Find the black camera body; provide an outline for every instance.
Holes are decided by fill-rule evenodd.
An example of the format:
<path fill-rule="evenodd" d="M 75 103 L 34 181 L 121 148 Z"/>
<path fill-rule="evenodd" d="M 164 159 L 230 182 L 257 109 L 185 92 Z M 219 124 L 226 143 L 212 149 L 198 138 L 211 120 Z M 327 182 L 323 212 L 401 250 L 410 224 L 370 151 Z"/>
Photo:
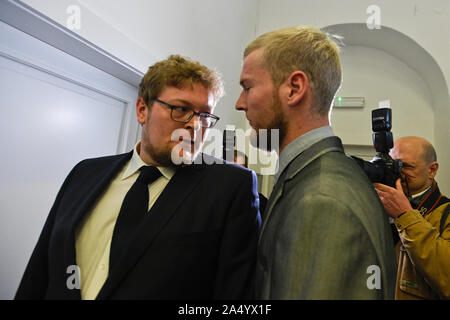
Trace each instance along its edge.
<path fill-rule="evenodd" d="M 223 159 L 232 162 L 234 161 L 234 152 L 236 141 L 236 135 L 235 130 L 226 129 L 223 133 L 223 141 L 222 145 L 223 149 Z"/>
<path fill-rule="evenodd" d="M 390 108 L 381 108 L 372 110 L 372 138 L 374 147 L 377 152 L 374 158 L 369 162 L 355 156 L 351 156 L 359 165 L 364 171 L 372 182 L 381 183 L 395 188 L 395 183 L 397 179 L 401 177 L 402 163 L 401 159 L 394 160 L 389 156 L 389 151 L 393 146 L 393 136 L 391 131 L 392 125 L 392 113 Z"/>

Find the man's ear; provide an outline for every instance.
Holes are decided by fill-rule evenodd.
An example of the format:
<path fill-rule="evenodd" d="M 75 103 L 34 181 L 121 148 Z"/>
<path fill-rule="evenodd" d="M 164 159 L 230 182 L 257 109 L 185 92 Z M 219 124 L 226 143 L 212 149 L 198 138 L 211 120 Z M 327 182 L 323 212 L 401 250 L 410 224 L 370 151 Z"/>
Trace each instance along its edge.
<path fill-rule="evenodd" d="M 429 164 L 428 165 L 428 175 L 429 179 L 434 179 L 435 176 L 437 172 L 439 166 L 437 162 L 434 161 Z"/>
<path fill-rule="evenodd" d="M 287 89 L 287 101 L 289 106 L 293 106 L 299 104 L 309 89 L 309 80 L 307 76 L 304 72 L 298 70 L 291 73 L 291 74 L 286 81 Z"/>
<path fill-rule="evenodd" d="M 147 115 L 149 111 L 148 109 L 149 109 L 147 105 L 142 97 L 138 97 L 137 101 L 136 102 L 136 108 L 137 120 L 139 124 L 143 125 L 145 122 L 147 118 Z"/>

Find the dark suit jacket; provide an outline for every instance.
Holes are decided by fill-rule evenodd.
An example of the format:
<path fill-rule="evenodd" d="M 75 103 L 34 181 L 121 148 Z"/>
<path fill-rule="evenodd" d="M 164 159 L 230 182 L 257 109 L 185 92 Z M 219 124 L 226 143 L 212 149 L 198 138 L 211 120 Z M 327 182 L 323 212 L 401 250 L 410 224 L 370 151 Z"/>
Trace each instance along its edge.
<path fill-rule="evenodd" d="M 370 181 L 354 160 L 345 156 L 339 137 L 330 137 L 321 140 L 297 156 L 280 175 L 268 201 L 259 242 L 256 275 L 256 298 L 261 299 L 393 299 L 395 282 L 396 264 L 391 233 L 387 215 Z"/>
<path fill-rule="evenodd" d="M 227 164 L 207 165 L 203 163 L 179 168 L 166 187 L 136 232 L 126 253 L 110 274 L 96 299 L 223 299 L 246 298 L 250 293 L 255 260 L 257 236 L 260 224 L 256 175 L 251 171 L 238 166 Z M 69 289 L 66 282 L 72 273 L 67 273 L 67 267 L 76 265 L 75 232 L 77 226 L 105 189 L 131 156 L 131 153 L 85 160 L 76 165 L 66 179 L 58 194 L 24 274 L 16 295 L 16 299 L 81 299 L 79 289 Z"/>
<path fill-rule="evenodd" d="M 260 209 L 261 221 L 265 220 L 264 219 L 265 209 L 266 208 L 268 199 L 263 195 L 264 194 L 259 193 L 259 207 Z"/>

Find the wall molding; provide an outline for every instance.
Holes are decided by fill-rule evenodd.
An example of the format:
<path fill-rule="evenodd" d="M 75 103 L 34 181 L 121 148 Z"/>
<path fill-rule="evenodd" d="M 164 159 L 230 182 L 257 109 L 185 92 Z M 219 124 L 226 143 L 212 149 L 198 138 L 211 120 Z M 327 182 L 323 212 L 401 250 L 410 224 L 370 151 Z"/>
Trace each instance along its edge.
<path fill-rule="evenodd" d="M 104 51 L 97 48 L 97 55 L 93 57 L 95 61 L 90 63 L 79 57 L 84 55 L 88 56 L 92 53 L 93 47 L 85 44 L 83 39 L 69 30 L 65 30 L 45 17 L 15 0 L 0 1 L 0 27 L 6 32 L 0 43 L 0 57 L 16 62 L 22 65 L 47 74 L 55 78 L 63 80 L 69 84 L 92 91 L 120 102 L 124 104 L 123 118 L 116 153 L 126 152 L 133 148 L 139 133 L 137 121 L 135 119 L 135 105 L 137 94 L 137 90 L 141 77 L 139 73 L 130 69 L 126 69 L 121 62 L 108 54 Z M 136 80 L 130 81 L 132 76 Z M 30 28 L 34 32 L 29 32 Z M 71 47 L 74 52 L 70 52 Z M 10 34 L 7 29 L 11 30 Z"/>
<path fill-rule="evenodd" d="M 0 20 L 11 26 L 60 50 L 87 63 L 92 66 L 105 72 L 135 87 L 138 87 L 143 73 L 117 58 L 63 26 L 24 3 L 18 0 L 4 0 L 0 2 Z"/>

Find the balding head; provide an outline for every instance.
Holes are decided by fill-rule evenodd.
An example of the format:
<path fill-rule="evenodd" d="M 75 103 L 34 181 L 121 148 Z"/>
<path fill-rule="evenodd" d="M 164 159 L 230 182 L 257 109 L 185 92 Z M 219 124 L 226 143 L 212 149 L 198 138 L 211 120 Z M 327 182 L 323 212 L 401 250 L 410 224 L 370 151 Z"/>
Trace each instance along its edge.
<path fill-rule="evenodd" d="M 416 149 L 418 153 L 426 164 L 437 161 L 437 156 L 434 148 L 431 143 L 427 140 L 421 137 L 413 136 L 409 136 L 407 137 L 403 137 L 399 139 L 394 143 L 399 146 Z M 395 149 L 395 144 L 394 147 Z"/>
<path fill-rule="evenodd" d="M 403 163 L 402 173 L 403 181 L 402 183 L 405 193 L 414 195 L 428 188 L 432 183 L 437 172 L 438 166 L 436 152 L 430 142 L 420 137 L 411 136 L 401 138 L 394 142 L 394 147 L 391 149 L 390 154 L 393 159 L 401 159 Z"/>

